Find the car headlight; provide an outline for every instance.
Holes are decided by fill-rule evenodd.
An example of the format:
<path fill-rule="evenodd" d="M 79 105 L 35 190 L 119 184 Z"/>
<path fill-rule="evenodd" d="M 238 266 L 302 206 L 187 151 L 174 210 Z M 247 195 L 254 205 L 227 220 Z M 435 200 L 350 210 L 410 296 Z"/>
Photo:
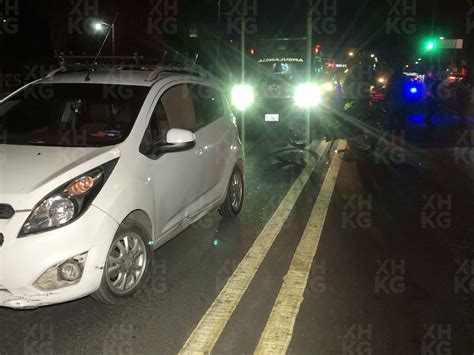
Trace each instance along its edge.
<path fill-rule="evenodd" d="M 119 159 L 115 159 L 72 180 L 63 185 L 48 195 L 41 201 L 37 204 L 24 224 L 21 230 L 19 237 L 23 237 L 32 234 L 46 231 L 64 226 L 74 221 L 84 214 L 107 180 L 116 164 Z"/>
<path fill-rule="evenodd" d="M 327 82 L 322 85 L 322 89 L 326 92 L 329 92 L 334 90 L 335 89 L 334 84 L 330 82 Z"/>
<path fill-rule="evenodd" d="M 250 107 L 254 103 L 255 97 L 254 92 L 252 87 L 248 85 L 243 84 L 241 85 L 235 86 L 232 90 L 231 94 L 232 100 L 233 105 L 240 111 L 244 111 Z"/>
<path fill-rule="evenodd" d="M 297 106 L 304 108 L 309 108 L 317 106 L 321 101 L 321 90 L 319 86 L 314 84 L 302 84 L 296 87 L 295 94 L 295 102 Z"/>

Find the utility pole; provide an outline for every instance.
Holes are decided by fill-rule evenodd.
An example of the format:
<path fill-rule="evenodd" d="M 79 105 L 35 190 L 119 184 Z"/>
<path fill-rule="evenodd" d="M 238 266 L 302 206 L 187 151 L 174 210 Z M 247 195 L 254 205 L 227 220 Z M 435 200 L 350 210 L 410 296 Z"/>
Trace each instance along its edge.
<path fill-rule="evenodd" d="M 245 78 L 246 56 L 246 25 L 245 16 L 247 9 L 247 1 L 243 0 L 242 3 L 241 29 L 241 83 L 244 84 L 245 82 Z M 246 142 L 245 121 L 245 115 L 246 115 L 245 111 L 242 111 L 242 117 L 241 121 L 242 129 L 242 135 L 241 139 L 245 151 Z"/>
<path fill-rule="evenodd" d="M 218 32 L 216 39 L 216 50 L 217 54 L 216 59 L 216 76 L 217 74 L 219 78 L 220 76 L 220 38 L 221 10 L 221 0 L 217 0 L 217 16 Z"/>
<path fill-rule="evenodd" d="M 306 67 L 307 73 L 307 83 L 311 82 L 312 75 L 313 43 L 313 0 L 308 0 L 307 25 L 307 35 L 306 33 L 307 41 L 307 69 Z M 311 143 L 311 124 L 310 126 L 311 114 L 310 109 L 308 109 L 306 120 L 307 140 L 307 146 L 309 147 Z"/>
<path fill-rule="evenodd" d="M 435 32 L 435 28 L 437 12 L 437 0 L 433 0 L 432 15 L 431 33 L 431 37 L 434 37 Z M 440 68 L 440 59 L 441 61 L 440 55 L 440 51 L 438 54 L 438 58 L 437 67 L 436 71 L 439 72 Z M 431 64 L 433 64 L 433 59 L 430 59 Z"/>
<path fill-rule="evenodd" d="M 432 37 L 434 34 L 435 25 L 437 13 L 437 0 L 433 0 L 432 16 L 431 33 Z"/>
<path fill-rule="evenodd" d="M 111 26 L 112 38 L 112 56 L 114 57 L 113 60 L 113 64 L 115 64 L 116 49 L 115 34 L 115 21 L 114 21 Z"/>
<path fill-rule="evenodd" d="M 246 23 L 245 19 L 246 7 L 246 1 L 244 0 L 242 3 L 241 27 L 241 69 L 242 83 L 246 82 L 245 81 L 245 76 L 246 54 Z"/>
<path fill-rule="evenodd" d="M 312 44 L 313 30 L 312 25 L 313 27 L 313 0 L 308 0 L 307 24 L 307 35 L 306 33 L 307 41 L 307 77 L 308 83 L 311 79 L 311 75 L 313 46 Z"/>

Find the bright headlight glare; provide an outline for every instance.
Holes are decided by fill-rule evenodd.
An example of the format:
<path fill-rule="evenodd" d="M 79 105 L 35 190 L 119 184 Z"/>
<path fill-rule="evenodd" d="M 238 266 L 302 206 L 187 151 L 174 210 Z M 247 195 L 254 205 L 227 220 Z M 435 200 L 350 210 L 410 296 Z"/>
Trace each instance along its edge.
<path fill-rule="evenodd" d="M 332 83 L 328 82 L 322 85 L 322 89 L 327 92 L 333 91 L 334 89 L 334 85 Z"/>
<path fill-rule="evenodd" d="M 309 108 L 317 106 L 321 101 L 321 90 L 319 86 L 314 84 L 301 84 L 296 88 L 295 93 L 295 102 L 297 106 L 304 108 Z"/>
<path fill-rule="evenodd" d="M 232 102 L 235 107 L 240 111 L 244 111 L 250 107 L 253 103 L 255 98 L 253 88 L 248 85 L 243 84 L 234 87 L 231 94 L 232 98 Z"/>

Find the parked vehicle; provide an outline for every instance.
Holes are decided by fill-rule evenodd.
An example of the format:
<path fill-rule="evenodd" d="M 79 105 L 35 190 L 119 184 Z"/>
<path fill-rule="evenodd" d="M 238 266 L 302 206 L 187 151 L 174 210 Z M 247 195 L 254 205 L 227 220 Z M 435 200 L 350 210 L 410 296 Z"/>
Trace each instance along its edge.
<path fill-rule="evenodd" d="M 246 88 L 238 85 L 233 92 L 233 101 L 238 111 L 245 111 L 245 119 L 246 135 L 257 137 L 264 135 L 271 140 L 280 141 L 288 140 L 293 123 L 307 117 L 308 109 L 313 109 L 322 101 L 329 105 L 340 90 L 340 83 L 334 76 L 335 62 L 331 58 L 324 61 L 322 56 L 316 54 L 321 50 L 319 44 L 315 47 L 308 68 L 307 43 L 306 38 L 279 38 L 270 40 L 266 39 L 258 41 L 257 46 L 251 49 L 252 61 L 246 66 Z"/>
<path fill-rule="evenodd" d="M 156 70 L 137 67 L 132 70 L 98 67 L 93 72 L 79 71 L 55 72 L 26 86 L 0 102 L 0 130 L 6 133 L 0 147 L 0 306 L 15 308 L 33 308 L 72 300 L 89 295 L 104 303 L 119 304 L 131 297 L 151 276 L 153 251 L 216 208 L 226 217 L 238 216 L 242 208 L 244 192 L 244 159 L 233 113 L 219 86 L 195 73 L 169 67 L 160 67 Z"/>

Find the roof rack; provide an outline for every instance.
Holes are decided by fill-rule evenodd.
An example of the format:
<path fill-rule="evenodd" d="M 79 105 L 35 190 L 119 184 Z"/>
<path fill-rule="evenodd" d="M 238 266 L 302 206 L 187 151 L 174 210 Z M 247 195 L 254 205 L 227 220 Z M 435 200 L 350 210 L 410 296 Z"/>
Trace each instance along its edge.
<path fill-rule="evenodd" d="M 133 65 L 139 66 L 143 60 L 143 56 L 139 56 L 136 53 L 132 56 L 101 56 L 97 58 L 96 64 L 100 61 L 105 61 L 109 60 L 119 62 L 118 66 L 124 66 L 127 61 L 130 62 L 131 60 Z M 96 59 L 95 56 L 82 55 L 78 56 L 70 55 L 59 55 L 54 57 L 59 60 L 60 64 L 63 61 L 66 65 L 68 61 L 73 61 L 75 65 L 79 63 L 84 64 L 84 61 L 88 61 L 90 65 L 92 61 Z M 118 65 L 116 64 L 109 64 L 112 65 Z"/>
<path fill-rule="evenodd" d="M 81 55 L 77 56 L 60 54 L 53 57 L 59 62 L 59 68 L 53 70 L 46 75 L 45 78 L 51 78 L 60 74 L 89 70 L 92 63 L 96 58 L 95 56 Z M 122 70 L 126 69 L 131 70 L 150 70 L 140 64 L 144 57 L 136 55 L 136 53 L 132 56 L 109 56 L 99 57 L 94 64 L 94 69 L 103 68 Z M 113 61 L 113 64 L 99 64 L 99 61 Z M 133 64 L 125 64 L 128 62 Z M 117 62 L 121 64 L 114 64 Z"/>
<path fill-rule="evenodd" d="M 163 73 L 175 73 L 196 76 L 203 76 L 203 69 L 196 65 L 199 56 L 197 54 L 192 61 L 188 56 L 175 51 L 173 59 L 169 62 L 168 57 L 169 51 L 164 51 L 163 55 L 160 60 L 153 59 L 149 60 L 145 60 L 143 56 L 139 56 L 136 52 L 133 56 L 102 56 L 98 57 L 85 55 L 67 55 L 61 54 L 54 57 L 59 63 L 60 67 L 47 74 L 44 78 L 51 78 L 57 75 L 62 74 L 89 70 L 93 65 L 93 70 L 104 69 L 127 70 L 133 70 L 152 71 L 145 80 L 149 82 L 156 80 Z"/>
<path fill-rule="evenodd" d="M 173 73 L 183 74 L 195 76 L 202 76 L 202 72 L 194 69 L 196 67 L 196 63 L 200 55 L 196 54 L 195 58 L 192 62 L 187 58 L 184 66 L 176 65 L 176 61 L 177 51 L 175 57 L 172 64 L 165 65 L 167 52 L 165 52 L 162 59 L 160 64 L 154 68 L 154 69 L 148 76 L 145 80 L 149 82 L 156 80 L 160 74 L 168 72 Z"/>
<path fill-rule="evenodd" d="M 65 55 L 61 53 L 61 54 L 53 56 L 59 62 L 60 66 L 71 67 L 77 67 L 94 64 L 94 67 L 101 66 L 113 67 L 119 69 L 123 67 L 140 67 L 142 64 L 144 58 L 136 53 L 132 56 L 100 56 L 100 57 L 85 55 Z"/>
<path fill-rule="evenodd" d="M 179 67 L 167 66 L 161 66 L 163 67 L 158 67 L 149 74 L 145 80 L 145 81 L 150 82 L 154 81 L 163 73 L 168 73 L 183 74 L 192 76 L 201 77 L 202 75 L 203 74 L 198 71 L 196 71 L 191 69 Z"/>

